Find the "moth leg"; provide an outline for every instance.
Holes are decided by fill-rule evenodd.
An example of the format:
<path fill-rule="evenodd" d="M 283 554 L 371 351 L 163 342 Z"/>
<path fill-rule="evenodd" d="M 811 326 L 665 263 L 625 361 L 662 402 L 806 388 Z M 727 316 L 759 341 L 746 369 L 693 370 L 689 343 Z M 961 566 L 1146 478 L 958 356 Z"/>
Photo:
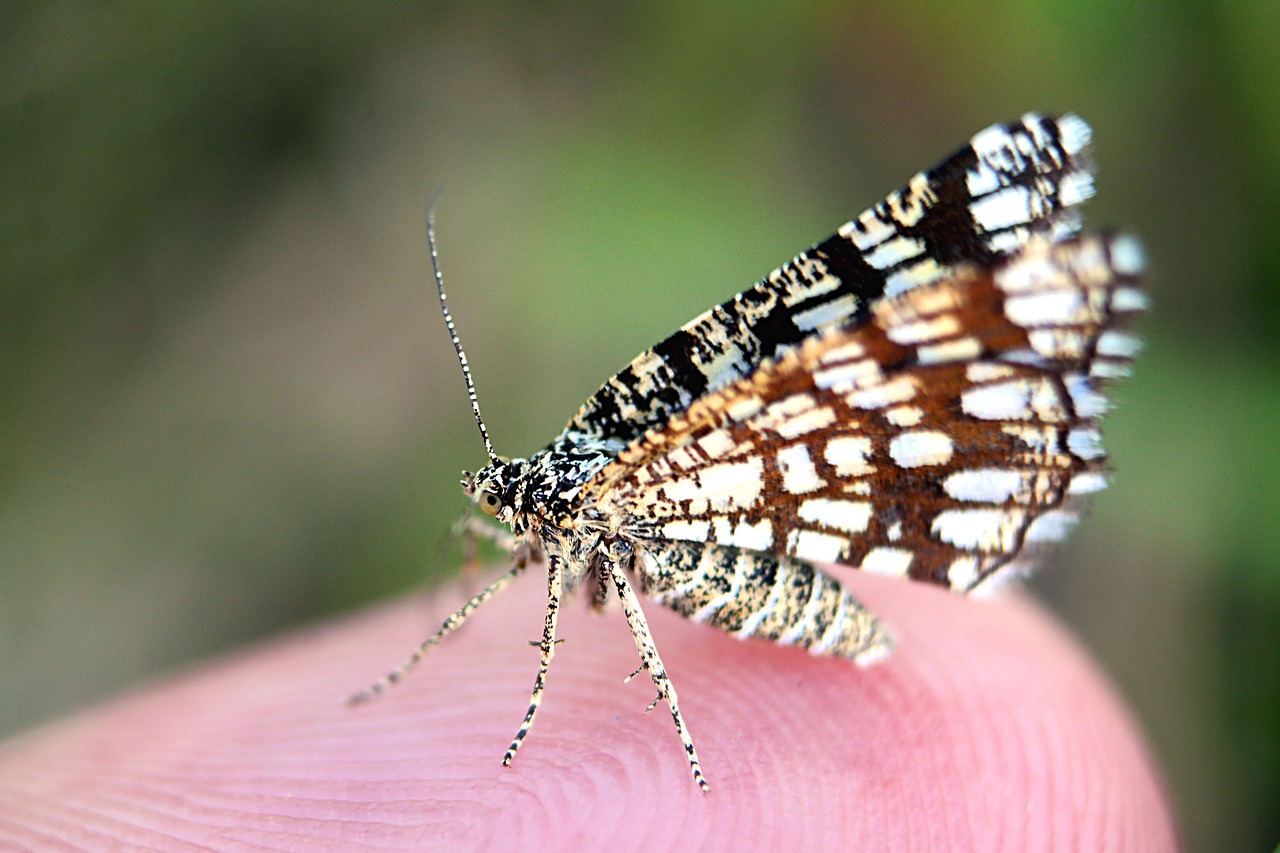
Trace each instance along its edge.
<path fill-rule="evenodd" d="M 601 567 L 597 567 L 595 574 L 595 584 L 591 591 L 591 597 L 590 604 L 592 609 L 599 612 L 605 609 L 613 593 L 611 575 Z"/>
<path fill-rule="evenodd" d="M 508 553 L 512 553 L 517 545 L 517 539 L 509 530 L 495 526 L 472 514 L 468 513 L 460 518 L 452 527 L 447 543 L 460 540 L 461 546 L 462 566 L 459 574 L 464 592 L 470 594 L 474 592 L 476 582 L 483 568 L 476 546 L 477 540 L 483 540 Z"/>
<path fill-rule="evenodd" d="M 429 649 L 463 624 L 473 612 L 510 584 L 527 567 L 527 561 L 522 557 L 518 557 L 511 569 L 498 578 L 487 587 L 475 595 L 460 608 L 447 618 L 438 630 L 421 644 L 405 662 L 366 689 L 351 696 L 348 700 L 349 705 L 361 704 L 379 695 L 392 685 L 396 683 L 423 658 Z"/>
<path fill-rule="evenodd" d="M 562 589 L 562 558 L 552 553 L 547 560 L 548 580 L 546 612 L 544 618 L 543 636 L 539 646 L 541 654 L 540 663 L 526 715 L 514 739 L 506 752 L 502 761 L 503 766 L 509 766 L 529 731 L 541 702 L 549 665 L 558 642 L 555 638 L 555 634 Z"/>
<path fill-rule="evenodd" d="M 694 780 L 704 793 L 709 791 L 709 786 L 703 774 L 693 741 L 680 712 L 676 690 L 663 665 L 639 602 L 630 584 L 619 566 L 614 561 L 608 561 L 607 566 L 619 597 L 638 652 L 643 663 L 643 669 L 647 669 L 658 692 L 658 698 L 646 709 L 646 713 L 663 700 L 668 704 L 679 736 L 686 752 Z"/>
<path fill-rule="evenodd" d="M 642 673 L 646 671 L 646 664 L 642 664 L 627 676 L 624 680 L 624 684 L 629 683 Z M 663 698 L 660 693 L 646 708 L 643 713 L 647 714 L 653 711 L 662 700 Z"/>
<path fill-rule="evenodd" d="M 464 536 L 464 546 L 473 547 L 475 540 L 482 539 L 505 551 L 511 551 L 516 543 L 516 537 L 508 530 L 486 522 L 481 518 L 468 513 L 457 521 L 454 526 L 455 535 Z M 467 555 L 474 558 L 474 552 Z"/>

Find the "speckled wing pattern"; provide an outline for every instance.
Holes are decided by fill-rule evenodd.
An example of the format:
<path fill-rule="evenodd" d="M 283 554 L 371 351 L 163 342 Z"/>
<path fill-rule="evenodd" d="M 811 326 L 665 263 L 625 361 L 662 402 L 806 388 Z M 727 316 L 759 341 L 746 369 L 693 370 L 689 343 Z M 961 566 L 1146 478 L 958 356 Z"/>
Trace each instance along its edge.
<path fill-rule="evenodd" d="M 913 176 L 907 184 L 747 290 L 704 313 L 636 359 L 602 386 L 585 404 L 564 430 L 566 436 L 627 443 L 664 424 L 699 398 L 751 373 L 759 365 L 823 331 L 864 321 L 873 302 L 946 277 L 963 265 L 988 265 L 1017 250 L 1035 233 L 1062 238 L 1078 231 L 1081 222 L 1075 206 L 1093 195 L 1092 173 L 1085 154 L 1092 132 L 1084 121 L 1072 115 L 1055 118 L 1030 113 L 1017 122 L 993 126 L 974 136 L 970 143 L 934 168 Z"/>

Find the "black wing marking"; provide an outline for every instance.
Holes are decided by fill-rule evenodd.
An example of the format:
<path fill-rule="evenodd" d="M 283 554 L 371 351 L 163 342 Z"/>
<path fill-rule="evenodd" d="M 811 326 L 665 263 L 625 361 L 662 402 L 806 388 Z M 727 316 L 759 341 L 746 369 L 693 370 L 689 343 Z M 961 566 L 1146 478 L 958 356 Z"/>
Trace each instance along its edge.
<path fill-rule="evenodd" d="M 975 135 L 968 145 L 931 170 L 917 174 L 902 188 L 742 293 L 701 315 L 635 360 L 601 387 L 570 421 L 561 437 L 572 441 L 598 439 L 620 447 L 662 424 L 700 397 L 751 373 L 760 363 L 821 332 L 865 317 L 870 303 L 882 295 L 894 295 L 950 274 L 961 264 L 985 265 L 1022 247 L 1034 233 L 1047 233 L 1060 238 L 1077 232 L 1080 220 L 1071 208 L 1093 195 L 1092 174 L 1085 152 L 1091 136 L 1090 126 L 1073 114 L 1055 118 L 1030 113 L 1017 122 L 993 126 Z"/>

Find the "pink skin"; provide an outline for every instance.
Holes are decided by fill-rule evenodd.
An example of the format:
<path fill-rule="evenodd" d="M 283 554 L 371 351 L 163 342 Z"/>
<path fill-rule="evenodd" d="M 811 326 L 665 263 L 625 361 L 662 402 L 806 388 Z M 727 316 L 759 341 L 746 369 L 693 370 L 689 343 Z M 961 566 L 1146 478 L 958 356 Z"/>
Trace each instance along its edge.
<path fill-rule="evenodd" d="M 757 641 L 742 642 L 647 603 L 646 614 L 675 685 L 712 789 L 706 796 L 695 787 L 666 709 L 640 714 L 654 694 L 647 679 L 621 684 L 637 661 L 621 612 L 595 616 L 570 603 L 561 613 L 559 645 L 538 722 L 509 770 L 499 762 L 522 717 L 538 659 L 527 641 L 540 635 L 543 583 L 532 570 L 434 651 L 403 683 L 369 705 L 348 709 L 343 700 L 407 653 L 459 601 L 455 590 L 430 603 L 404 602 L 284 638 L 0 745 L 0 848 L 328 849 L 779 850 L 1171 851 L 1179 846 L 1171 811 L 1139 732 L 1108 684 L 1062 628 L 1022 595 L 987 603 L 877 577 L 856 577 L 849 585 L 895 629 L 900 647 L 891 659 L 868 670 Z"/>

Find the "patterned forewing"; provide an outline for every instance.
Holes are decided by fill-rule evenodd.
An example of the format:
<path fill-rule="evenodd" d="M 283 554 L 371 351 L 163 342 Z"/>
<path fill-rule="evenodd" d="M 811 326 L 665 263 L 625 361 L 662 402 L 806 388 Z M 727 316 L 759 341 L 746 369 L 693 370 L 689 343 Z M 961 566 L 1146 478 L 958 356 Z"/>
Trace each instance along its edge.
<path fill-rule="evenodd" d="M 991 126 L 934 169 L 917 174 L 905 186 L 747 290 L 698 317 L 635 360 L 598 390 L 567 425 L 563 436 L 627 444 L 686 409 L 695 400 L 751 373 L 759 364 L 814 336 L 864 317 L 874 299 L 892 296 L 951 275 L 960 264 L 986 265 L 1019 249 L 1032 235 L 1048 233 L 1060 238 L 1076 232 L 1080 224 L 1073 207 L 1093 194 L 1092 176 L 1084 155 L 1091 133 L 1087 124 L 1074 115 L 1052 118 L 1028 113 L 1020 122 Z"/>
<path fill-rule="evenodd" d="M 837 561 L 870 571 L 932 582 L 967 592 L 1007 568 L 1027 568 L 1046 544 L 1061 540 L 1079 515 L 1078 497 L 1104 486 L 1097 423 L 1106 406 L 1099 387 L 1107 379 L 1123 375 L 1138 346 L 1121 323 L 1146 305 L 1136 283 L 1142 265 L 1140 248 L 1129 238 L 1089 237 L 1031 239 L 1013 258 L 992 268 L 972 267 L 875 303 L 867 321 L 818 336 L 726 388 L 702 398 L 632 445 L 588 484 L 585 495 L 605 517 L 616 518 L 637 538 L 706 542 L 818 561 Z"/>

